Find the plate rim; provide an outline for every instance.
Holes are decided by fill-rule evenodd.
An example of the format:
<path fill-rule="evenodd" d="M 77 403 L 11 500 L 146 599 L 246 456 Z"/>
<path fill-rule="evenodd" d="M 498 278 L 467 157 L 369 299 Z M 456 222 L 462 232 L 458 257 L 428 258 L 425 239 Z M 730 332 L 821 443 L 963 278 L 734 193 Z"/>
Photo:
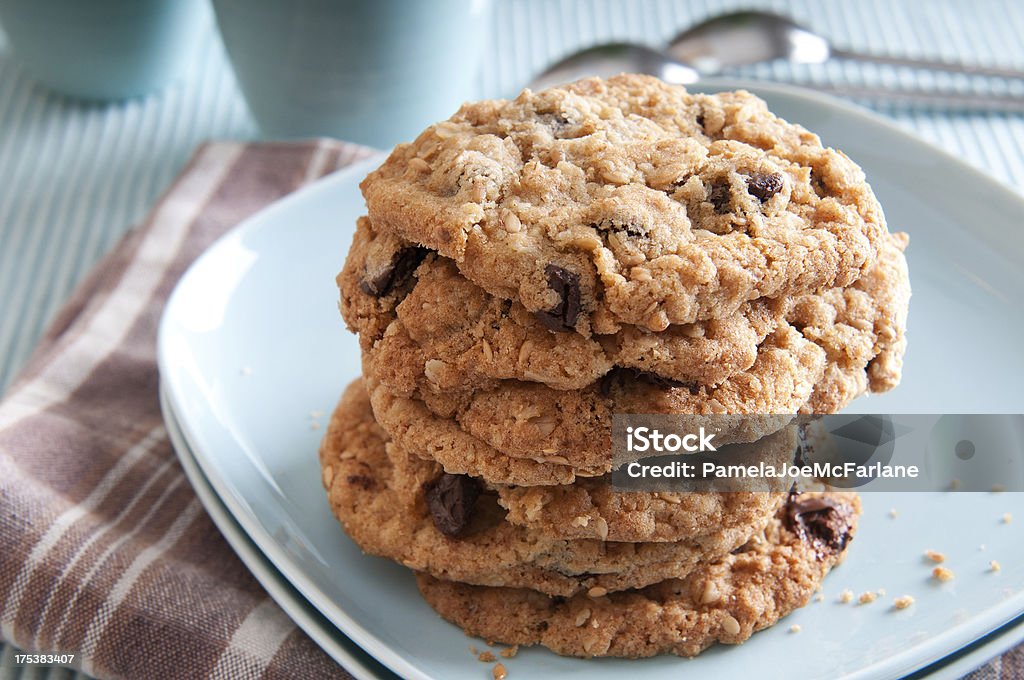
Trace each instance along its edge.
<path fill-rule="evenodd" d="M 295 588 L 293 584 L 274 566 L 270 559 L 245 531 L 206 477 L 185 438 L 162 383 L 158 389 L 162 417 L 171 445 L 185 475 L 211 520 L 239 559 L 252 574 L 273 601 L 278 604 L 293 622 L 346 671 L 359 680 L 386 680 L 397 677 L 374 657 L 349 638 Z M 383 669 L 388 675 L 378 673 L 344 647 L 333 640 L 335 634 L 341 636 Z M 307 615 L 305 607 L 315 610 L 333 630 L 326 630 L 322 624 Z"/>

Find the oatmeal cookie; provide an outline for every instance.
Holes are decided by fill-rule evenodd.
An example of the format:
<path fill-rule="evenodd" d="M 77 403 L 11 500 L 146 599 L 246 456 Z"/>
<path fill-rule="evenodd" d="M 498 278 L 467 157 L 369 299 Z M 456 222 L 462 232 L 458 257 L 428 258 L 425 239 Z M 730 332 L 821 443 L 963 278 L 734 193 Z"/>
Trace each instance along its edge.
<path fill-rule="evenodd" d="M 558 412 L 534 408 L 534 402 L 525 402 L 525 410 L 513 398 L 519 394 L 512 391 L 508 403 L 498 399 L 494 406 L 503 411 L 487 415 L 481 402 L 480 416 L 490 418 L 490 425 L 480 427 L 478 435 L 472 427 L 463 427 L 457 419 L 440 416 L 418 399 L 397 396 L 368 374 L 366 383 L 377 422 L 401 448 L 422 458 L 439 462 L 447 472 L 472 475 L 493 484 L 528 486 L 570 484 L 578 477 L 594 477 L 606 474 L 623 461 L 613 461 L 611 440 L 612 414 L 611 409 L 602 409 L 600 418 L 585 418 L 564 429 L 565 436 L 557 433 L 559 426 L 551 414 Z M 673 403 L 664 389 L 652 386 L 651 391 L 664 397 L 660 403 L 656 397 L 641 402 L 644 406 L 620 412 L 641 414 L 660 413 L 678 414 L 679 430 L 696 431 L 702 426 L 716 433 L 716 444 L 755 442 L 790 425 L 793 414 L 755 412 L 730 418 L 710 409 L 687 419 L 687 411 L 655 410 L 657 404 Z M 567 409 L 566 414 L 586 415 L 585 408 Z M 571 400 L 579 392 L 555 392 Z"/>
<path fill-rule="evenodd" d="M 859 500 L 854 494 L 825 493 L 796 495 L 779 512 L 766 528 L 737 552 L 700 566 L 683 579 L 672 579 L 637 590 L 609 593 L 592 591 L 567 598 L 553 598 L 528 589 L 481 587 L 441 580 L 426 574 L 416 575 L 421 594 L 440 615 L 473 635 L 502 644 L 542 645 L 559 654 L 589 658 L 603 656 L 637 658 L 670 653 L 693 657 L 714 643 L 741 644 L 757 631 L 767 628 L 792 611 L 807 604 L 827 573 L 844 558 L 846 548 L 854 534 L 860 509 Z"/>
<path fill-rule="evenodd" d="M 360 184 L 376 228 L 451 258 L 464 276 L 499 298 L 517 300 L 551 330 L 606 334 L 626 323 L 655 331 L 704 319 L 732 317 L 750 300 L 808 293 L 853 284 L 872 262 L 887 232 L 882 211 L 860 168 L 840 152 L 823 147 L 817 136 L 770 113 L 762 100 L 745 91 L 696 95 L 648 76 L 624 75 L 605 80 L 593 78 L 535 93 L 527 90 L 513 100 L 489 100 L 464 105 L 454 116 L 425 130 L 414 142 L 397 146 L 385 163 Z"/>
<path fill-rule="evenodd" d="M 667 578 L 684 575 L 701 562 L 716 559 L 743 544 L 771 518 L 770 512 L 754 523 L 723 527 L 710 525 L 680 541 L 637 543 L 594 540 L 549 540 L 507 522 L 493 492 L 468 476 L 447 474 L 437 465 L 406 453 L 388 441 L 385 433 L 375 425 L 363 384 L 359 380 L 346 390 L 331 420 L 320 450 L 322 478 L 332 510 L 352 539 L 366 552 L 388 558 L 438 577 L 483 585 L 521 587 L 565 597 L 595 588 L 612 591 L 644 586 Z"/>
<path fill-rule="evenodd" d="M 459 429 L 510 457 L 571 466 L 586 475 L 600 474 L 611 446 L 611 426 L 613 413 L 692 414 L 740 414 L 751 430 L 733 437 L 728 441 L 753 441 L 782 426 L 772 423 L 784 414 L 834 413 L 865 392 L 884 392 L 899 383 L 906 344 L 906 322 L 911 290 L 903 251 L 907 236 L 895 234 L 886 239 L 878 257 L 866 275 L 850 287 L 797 298 L 791 302 L 784 324 L 770 334 L 759 347 L 754 364 L 714 387 L 681 385 L 632 369 L 613 369 L 596 384 L 580 390 L 557 390 L 538 383 L 508 380 L 491 389 L 440 391 L 419 387 L 405 400 L 418 403 L 415 418 L 407 411 L 405 423 L 426 426 L 422 406 L 439 419 L 456 421 Z M 376 363 L 366 356 L 363 370 L 377 382 Z M 397 383 L 379 381 L 390 392 Z M 390 418 L 382 418 L 383 426 L 390 430 Z M 394 378 L 395 372 L 385 368 L 385 376 Z M 493 478 L 479 470 L 480 477 Z"/>
<path fill-rule="evenodd" d="M 611 335 L 585 337 L 579 334 L 554 334 L 519 302 L 497 298 L 461 275 L 453 261 L 418 248 L 389 234 L 377 233 L 367 217 L 358 219 L 356 233 L 342 272 L 337 276 L 343 315 L 350 329 L 357 334 L 376 375 L 398 393 L 409 397 L 417 388 L 439 392 L 494 388 L 500 380 L 510 379 L 542 383 L 559 390 L 579 389 L 596 382 L 615 367 L 630 368 L 677 382 L 714 386 L 755 363 L 758 346 L 784 319 L 785 301 L 764 298 L 746 303 L 734 316 L 673 326 L 658 334 L 630 324 Z"/>

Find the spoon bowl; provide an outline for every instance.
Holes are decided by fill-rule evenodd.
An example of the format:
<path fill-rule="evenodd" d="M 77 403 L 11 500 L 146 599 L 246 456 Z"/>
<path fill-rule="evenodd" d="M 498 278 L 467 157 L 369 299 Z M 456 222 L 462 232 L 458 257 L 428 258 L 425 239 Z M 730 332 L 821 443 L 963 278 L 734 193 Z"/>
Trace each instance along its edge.
<path fill-rule="evenodd" d="M 625 43 L 613 43 L 592 47 L 575 53 L 553 64 L 528 84 L 529 89 L 538 90 L 571 82 L 581 78 L 595 76 L 606 78 L 623 73 L 644 73 L 656 76 L 671 84 L 689 84 L 697 82 L 699 75 L 696 70 L 667 56 L 663 52 L 640 45 Z"/>
<path fill-rule="evenodd" d="M 832 55 L 832 49 L 826 39 L 782 15 L 759 11 L 742 11 L 715 16 L 684 31 L 672 39 L 665 52 L 674 60 L 691 65 L 702 74 L 716 74 L 729 67 L 785 59 L 794 63 L 813 64 L 823 63 Z"/>

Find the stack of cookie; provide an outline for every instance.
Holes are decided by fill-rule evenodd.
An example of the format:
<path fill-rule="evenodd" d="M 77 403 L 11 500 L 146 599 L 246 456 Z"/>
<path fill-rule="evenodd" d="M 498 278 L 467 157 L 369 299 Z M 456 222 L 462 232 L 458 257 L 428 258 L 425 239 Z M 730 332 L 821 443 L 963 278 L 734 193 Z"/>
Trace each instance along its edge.
<path fill-rule="evenodd" d="M 722 437 L 766 457 L 790 455 L 798 446 L 795 429 L 764 426 L 796 414 L 832 413 L 863 393 L 888 390 L 899 382 L 909 290 L 902 235 L 891 234 L 860 168 L 807 131 L 773 116 L 759 99 L 745 92 L 700 96 L 640 75 L 593 79 L 504 101 L 471 103 L 396 151 L 361 184 L 368 206 L 339 279 L 342 316 L 361 339 L 364 378 L 346 389 L 319 452 L 329 500 L 347 533 L 367 552 L 388 557 L 415 569 L 422 594 L 443 617 L 484 638 L 511 644 L 542 644 L 561 654 L 595 656 L 693 655 L 717 641 L 736 644 L 808 601 L 853 536 L 860 504 L 855 495 L 826 492 L 617 492 L 609 485 L 613 413 L 747 416 Z"/>

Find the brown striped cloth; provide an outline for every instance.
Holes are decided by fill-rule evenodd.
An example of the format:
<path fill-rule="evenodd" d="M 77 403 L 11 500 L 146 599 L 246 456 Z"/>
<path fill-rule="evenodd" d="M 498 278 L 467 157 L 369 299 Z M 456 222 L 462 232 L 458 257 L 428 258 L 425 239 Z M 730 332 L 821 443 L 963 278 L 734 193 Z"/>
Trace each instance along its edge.
<path fill-rule="evenodd" d="M 0 404 L 0 636 L 27 651 L 75 653 L 74 666 L 100 678 L 351 678 L 324 653 L 268 597 L 211 523 L 179 466 L 163 426 L 159 404 L 155 346 L 156 329 L 166 299 L 189 264 L 220 235 L 260 208 L 301 186 L 371 153 L 365 148 L 326 140 L 297 143 L 211 143 L 202 147 L 152 211 L 81 284 L 55 320 L 25 370 Z"/>

